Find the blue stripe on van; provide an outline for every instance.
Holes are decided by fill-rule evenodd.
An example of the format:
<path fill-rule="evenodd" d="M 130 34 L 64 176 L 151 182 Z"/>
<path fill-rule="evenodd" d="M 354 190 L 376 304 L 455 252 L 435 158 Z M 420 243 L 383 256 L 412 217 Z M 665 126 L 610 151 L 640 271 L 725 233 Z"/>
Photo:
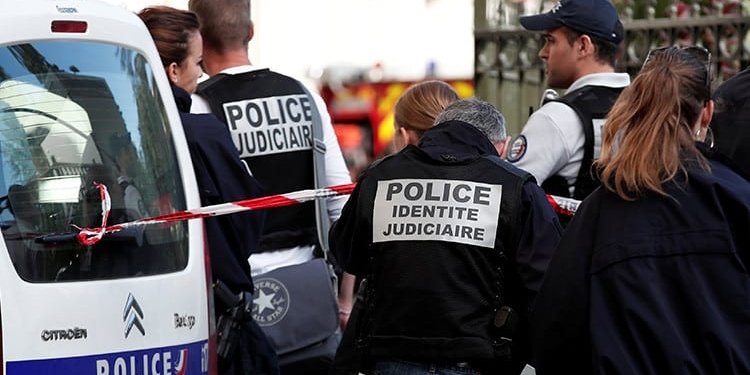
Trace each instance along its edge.
<path fill-rule="evenodd" d="M 170 347 L 156 348 L 127 352 L 105 354 L 68 358 L 62 358 L 22 361 L 9 361 L 6 365 L 6 374 L 10 375 L 19 374 L 66 374 L 117 375 L 163 375 L 208 374 L 208 347 L 207 340 Z"/>

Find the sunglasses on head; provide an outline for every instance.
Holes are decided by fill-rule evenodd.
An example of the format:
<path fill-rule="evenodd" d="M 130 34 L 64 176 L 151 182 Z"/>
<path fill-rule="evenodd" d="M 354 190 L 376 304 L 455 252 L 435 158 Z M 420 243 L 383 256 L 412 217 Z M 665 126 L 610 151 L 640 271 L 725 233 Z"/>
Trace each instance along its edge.
<path fill-rule="evenodd" d="M 706 100 L 710 99 L 711 91 L 710 87 L 711 83 L 710 75 L 711 65 L 711 53 L 706 48 L 699 46 L 691 46 L 679 48 L 674 46 L 669 46 L 665 47 L 661 47 L 650 50 L 644 61 L 642 68 L 645 67 L 652 57 L 663 53 L 669 50 L 681 50 L 686 52 L 703 63 L 706 71 L 705 78 L 706 96 Z"/>

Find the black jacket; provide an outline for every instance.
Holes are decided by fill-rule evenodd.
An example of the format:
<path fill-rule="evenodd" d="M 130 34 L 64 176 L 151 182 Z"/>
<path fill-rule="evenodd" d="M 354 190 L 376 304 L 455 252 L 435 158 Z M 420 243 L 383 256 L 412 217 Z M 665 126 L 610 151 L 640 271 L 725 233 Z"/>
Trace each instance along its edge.
<path fill-rule="evenodd" d="M 452 121 L 435 126 L 424 134 L 418 147 L 411 146 L 374 164 L 364 172 L 331 232 L 331 248 L 348 272 L 367 278 L 366 307 L 358 322 L 360 343 L 372 357 L 426 362 L 447 361 L 483 362 L 501 360 L 509 346 L 501 337 L 517 337 L 512 350 L 519 349 L 524 340 L 524 325 L 492 327 L 501 306 L 511 306 L 523 322 L 528 304 L 539 286 L 544 269 L 560 236 L 561 228 L 546 198 L 531 176 L 499 158 L 492 144 L 474 126 L 458 121 Z M 514 360 L 522 361 L 520 350 Z"/>
<path fill-rule="evenodd" d="M 733 164 L 737 166 L 743 175 L 750 178 L 750 148 L 748 144 L 750 140 L 750 69 L 745 69 L 724 82 L 717 87 L 713 95 L 713 99 L 715 103 L 715 110 L 709 129 L 712 129 L 715 144 L 714 148 L 729 158 Z"/>
<path fill-rule="evenodd" d="M 197 180 L 201 202 L 205 206 L 248 199 L 263 196 L 264 192 L 259 183 L 249 174 L 247 169 L 240 160 L 237 150 L 232 141 L 227 126 L 211 114 L 189 114 L 191 102 L 189 94 L 181 88 L 171 85 L 180 114 Z M 253 286 L 248 258 L 258 245 L 264 220 L 265 212 L 258 210 L 213 217 L 204 219 L 206 237 L 211 259 L 212 276 L 214 280 L 221 280 L 236 292 L 253 290 Z"/>
<path fill-rule="evenodd" d="M 750 374 L 750 281 L 747 268 L 750 252 L 750 183 L 720 163 L 711 161 L 712 173 L 690 167 L 687 176 L 664 186 L 672 198 L 654 194 L 629 202 L 600 187 L 584 201 L 568 227 L 548 270 L 532 314 L 534 364 L 538 374 Z"/>

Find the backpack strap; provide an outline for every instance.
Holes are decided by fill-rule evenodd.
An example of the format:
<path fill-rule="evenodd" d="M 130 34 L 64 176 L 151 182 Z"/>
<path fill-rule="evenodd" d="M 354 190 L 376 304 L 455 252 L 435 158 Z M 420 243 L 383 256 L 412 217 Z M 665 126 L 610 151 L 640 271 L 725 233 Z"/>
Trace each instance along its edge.
<path fill-rule="evenodd" d="M 315 188 L 323 188 L 327 186 L 325 159 L 326 147 L 324 140 L 323 125 L 319 109 L 316 104 L 313 96 L 304 84 L 300 84 L 310 101 L 312 112 L 313 157 L 314 173 L 314 180 Z M 338 298 L 338 276 L 335 270 L 334 263 L 330 257 L 328 235 L 331 225 L 327 209 L 327 203 L 326 199 L 316 199 L 315 201 L 317 236 L 319 249 L 329 268 L 331 281 L 335 297 Z"/>
<path fill-rule="evenodd" d="M 315 188 L 322 188 L 326 187 L 326 171 L 325 160 L 326 146 L 324 140 L 321 115 L 313 96 L 303 83 L 299 83 L 310 100 L 312 111 L 313 158 L 314 170 Z M 330 221 L 328 216 L 326 199 L 315 199 L 317 220 L 316 221 L 318 242 L 323 253 L 324 258 L 328 259 L 328 253 L 329 247 L 327 234 L 330 227 Z"/>
<path fill-rule="evenodd" d="M 549 102 L 558 102 L 566 105 L 573 109 L 582 123 L 585 140 L 584 147 L 584 153 L 576 180 L 572 198 L 581 200 L 595 189 L 600 183 L 598 176 L 592 173 L 592 167 L 594 160 L 594 148 L 595 144 L 593 119 L 605 119 L 611 107 L 623 88 L 619 87 L 595 86 L 585 86 L 558 98 L 545 98 L 543 104 Z"/>

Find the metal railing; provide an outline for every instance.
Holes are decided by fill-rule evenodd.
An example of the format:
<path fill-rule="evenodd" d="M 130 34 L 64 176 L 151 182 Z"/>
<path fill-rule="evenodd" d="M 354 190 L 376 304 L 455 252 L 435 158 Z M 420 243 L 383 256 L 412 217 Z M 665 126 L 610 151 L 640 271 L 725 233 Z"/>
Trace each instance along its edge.
<path fill-rule="evenodd" d="M 626 30 L 616 67 L 618 71 L 637 74 L 649 49 L 670 45 L 702 45 L 711 51 L 713 80 L 716 85 L 750 65 L 750 6 L 737 1 L 713 0 L 687 2 L 662 0 L 650 1 L 614 1 Z M 475 67 L 474 80 L 477 96 L 495 104 L 505 116 L 511 133 L 518 134 L 532 110 L 537 108 L 546 86 L 543 61 L 537 56 L 542 44 L 540 33 L 526 31 L 517 23 L 520 15 L 537 13 L 552 6 L 556 2 L 524 0 L 475 0 Z"/>

